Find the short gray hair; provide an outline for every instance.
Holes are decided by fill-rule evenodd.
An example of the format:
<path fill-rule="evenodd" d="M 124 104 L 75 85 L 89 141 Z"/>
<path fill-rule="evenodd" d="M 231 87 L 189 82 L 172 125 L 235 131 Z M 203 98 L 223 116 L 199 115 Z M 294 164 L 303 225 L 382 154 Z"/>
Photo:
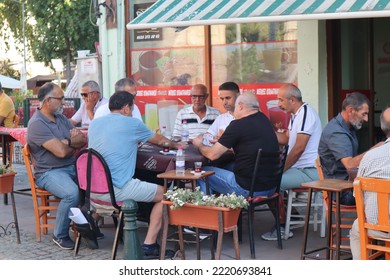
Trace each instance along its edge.
<path fill-rule="evenodd" d="M 370 103 L 367 97 L 363 94 L 359 92 L 353 92 L 351 93 L 346 95 L 346 96 L 343 102 L 342 103 L 342 108 L 343 112 L 348 106 L 350 106 L 355 110 L 360 110 L 364 103 L 365 104 L 369 105 Z"/>
<path fill-rule="evenodd" d="M 123 91 L 126 86 L 135 87 L 136 87 L 136 81 L 130 78 L 123 78 L 119 80 L 115 83 L 115 91 Z"/>
<path fill-rule="evenodd" d="M 90 91 L 97 91 L 101 97 L 101 93 L 99 85 L 96 81 L 91 80 L 89 81 L 88 81 L 84 83 L 83 83 L 82 87 L 88 87 Z"/>
<path fill-rule="evenodd" d="M 390 119 L 386 119 L 384 115 L 385 115 L 386 110 L 390 109 L 389 108 L 388 106 L 385 110 L 383 110 L 380 116 L 380 121 L 381 129 L 386 136 L 387 137 L 389 137 L 390 133 Z"/>
<path fill-rule="evenodd" d="M 287 98 L 294 97 L 299 101 L 302 101 L 302 96 L 301 92 L 299 88 L 293 84 L 289 83 L 282 86 L 281 88 L 284 89 L 287 94 Z"/>
<path fill-rule="evenodd" d="M 255 94 L 251 93 L 245 93 L 240 95 L 239 95 L 236 101 L 236 104 L 241 103 L 243 104 L 245 108 L 252 109 L 259 109 L 259 103 L 257 98 Z"/>

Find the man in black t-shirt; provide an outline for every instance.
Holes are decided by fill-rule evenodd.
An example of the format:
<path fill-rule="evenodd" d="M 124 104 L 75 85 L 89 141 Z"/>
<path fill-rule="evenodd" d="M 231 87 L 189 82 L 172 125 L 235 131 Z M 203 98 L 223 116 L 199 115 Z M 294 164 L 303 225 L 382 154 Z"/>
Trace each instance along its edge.
<path fill-rule="evenodd" d="M 267 117 L 259 110 L 259 106 L 257 98 L 254 94 L 247 93 L 239 96 L 236 101 L 234 114 L 235 120 L 232 121 L 216 144 L 210 147 L 202 144 L 202 137 L 198 137 L 193 140 L 193 144 L 197 147 L 204 156 L 211 160 L 216 160 L 230 148 L 234 149 L 235 157 L 233 172 L 220 168 L 209 166 L 202 168 L 205 170 L 210 170 L 215 172 L 214 176 L 209 177 L 209 187 L 212 191 L 225 194 L 234 192 L 245 197 L 249 196 L 249 189 L 258 149 L 260 148 L 267 152 L 278 151 L 279 148 L 277 139 L 271 123 Z M 267 178 L 262 177 L 258 184 L 264 186 L 264 190 L 255 192 L 255 195 L 268 196 L 273 194 L 275 190 L 273 186 L 267 187 Z M 205 181 L 199 180 L 199 184 L 203 192 L 205 192 Z"/>

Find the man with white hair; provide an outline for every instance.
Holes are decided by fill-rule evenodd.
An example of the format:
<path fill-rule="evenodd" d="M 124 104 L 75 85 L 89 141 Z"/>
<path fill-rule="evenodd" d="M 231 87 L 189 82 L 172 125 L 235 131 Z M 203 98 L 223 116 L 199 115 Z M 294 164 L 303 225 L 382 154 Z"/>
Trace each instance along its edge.
<path fill-rule="evenodd" d="M 209 166 L 202 169 L 214 171 L 216 175 L 209 177 L 209 186 L 210 190 L 223 194 L 234 193 L 248 197 L 258 149 L 262 149 L 266 152 L 274 152 L 279 150 L 277 138 L 274 132 L 273 127 L 268 118 L 259 110 L 259 106 L 257 98 L 254 94 L 247 93 L 239 96 L 236 101 L 234 113 L 235 120 L 231 122 L 219 140 L 212 147 L 203 145 L 201 136 L 194 138 L 193 142 L 194 146 L 198 147 L 201 153 L 210 160 L 215 160 L 222 156 L 227 150 L 232 148 L 235 152 L 235 162 L 233 172 L 225 169 Z M 255 192 L 254 196 L 267 196 L 272 195 L 275 191 L 274 186 L 268 186 L 266 181 L 270 178 L 261 177 L 257 183 L 263 187 L 262 191 Z M 206 191 L 205 181 L 199 180 L 198 182 L 203 192 Z"/>

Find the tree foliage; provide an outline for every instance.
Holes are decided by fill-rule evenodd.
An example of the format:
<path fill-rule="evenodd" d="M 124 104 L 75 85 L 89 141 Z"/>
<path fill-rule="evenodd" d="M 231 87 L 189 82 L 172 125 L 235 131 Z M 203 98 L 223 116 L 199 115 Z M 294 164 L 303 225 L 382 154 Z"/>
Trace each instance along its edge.
<path fill-rule="evenodd" d="M 2 0 L 0 4 L 0 29 L 4 35 L 3 29 L 8 27 L 19 42 L 23 42 L 21 1 L 25 1 L 25 32 L 28 46 L 32 52 L 33 56 L 36 61 L 42 61 L 49 66 L 52 58 L 61 58 L 69 71 L 71 61 L 73 61 L 76 54 L 76 50 L 85 49 L 94 49 L 94 42 L 98 41 L 98 28 L 90 22 L 90 1 L 82 0 Z"/>

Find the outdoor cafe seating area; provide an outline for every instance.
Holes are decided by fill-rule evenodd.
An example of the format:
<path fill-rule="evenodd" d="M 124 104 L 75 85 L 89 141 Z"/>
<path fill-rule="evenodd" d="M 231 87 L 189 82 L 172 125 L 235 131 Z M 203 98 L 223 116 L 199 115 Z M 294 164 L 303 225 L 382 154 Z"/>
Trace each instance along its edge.
<path fill-rule="evenodd" d="M 289 260 L 290 256 L 284 256 L 282 252 L 286 250 L 290 252 L 294 247 L 294 252 L 290 257 L 297 259 L 350 259 L 351 257 L 348 247 L 348 239 L 341 238 L 346 230 L 341 225 L 341 220 L 338 200 L 331 202 L 328 198 L 326 208 L 327 224 L 333 226 L 327 227 L 326 238 L 320 237 L 320 231 L 312 231 L 309 222 L 310 212 L 306 211 L 306 217 L 301 227 L 294 229 L 294 237 L 288 240 L 283 240 L 283 247 L 280 242 L 267 242 L 259 240 L 260 233 L 265 232 L 271 228 L 275 221 L 270 213 L 263 213 L 254 215 L 253 229 L 254 233 L 254 241 L 249 242 L 247 224 L 248 215 L 243 215 L 244 224 L 243 229 L 244 233 L 238 245 L 234 234 L 228 234 L 218 246 L 217 256 L 222 259 L 226 258 L 249 259 L 254 257 L 250 244 L 256 248 L 256 259 L 266 259 L 270 251 L 280 251 L 280 258 Z M 138 148 L 137 172 L 149 180 L 164 184 L 164 178 L 157 175 L 174 169 L 174 156 L 160 153 L 161 148 L 148 143 L 145 143 Z M 312 191 L 322 191 L 330 197 L 333 192 L 338 193 L 342 190 L 354 188 L 352 182 L 340 182 L 328 180 L 321 180 L 317 183 L 315 182 L 301 185 L 309 190 L 308 206 L 312 203 L 311 195 Z M 0 128 L 3 143 L 17 141 L 22 145 L 26 145 L 26 128 Z M 195 245 L 184 242 L 186 249 L 190 246 L 190 253 L 186 253 L 186 257 L 207 259 L 211 257 L 207 252 L 208 245 L 199 244 Z M 221 162 L 214 163 L 207 160 L 191 145 L 187 151 L 187 168 L 192 168 L 194 161 L 202 161 L 205 165 L 216 164 L 221 164 Z M 167 247 L 179 249 L 181 242 L 172 244 L 168 241 Z M 111 223 L 110 219 L 105 218 L 105 227 Z M 181 249 L 175 258 L 183 258 Z M 108 235 L 113 235 L 112 226 L 106 229 L 112 232 Z M 175 231 L 174 227 L 170 226 L 168 231 Z M 25 181 L 24 190 L 29 186 Z M 21 193 L 15 186 L 16 194 Z M 18 195 L 16 201 L 17 208 L 19 208 L 18 201 Z M 30 211 L 30 220 L 34 220 Z M 19 223 L 19 227 L 23 232 L 23 227 Z M 212 238 L 205 242 L 213 242 Z M 229 160 L 228 154 L 224 160 Z M 0 223 L 5 223 L 3 217 Z M 145 228 L 139 228 L 140 233 Z M 339 189 L 340 183 L 344 186 Z M 23 201 L 28 197 L 23 196 Z M 330 208 L 329 203 L 334 204 Z M 8 216 L 10 222 L 12 216 Z M 106 232 L 104 225 L 102 230 Z"/>

